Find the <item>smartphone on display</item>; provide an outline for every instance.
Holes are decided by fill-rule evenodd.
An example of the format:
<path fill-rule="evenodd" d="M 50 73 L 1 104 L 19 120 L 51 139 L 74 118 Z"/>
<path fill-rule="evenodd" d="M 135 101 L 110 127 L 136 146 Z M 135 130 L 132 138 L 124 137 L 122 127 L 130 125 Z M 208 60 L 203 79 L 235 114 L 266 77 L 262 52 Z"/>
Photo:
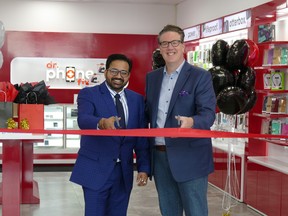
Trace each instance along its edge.
<path fill-rule="evenodd" d="M 65 75 L 66 82 L 75 82 L 76 76 L 76 71 L 75 67 L 67 66 L 66 69 L 66 77 Z"/>

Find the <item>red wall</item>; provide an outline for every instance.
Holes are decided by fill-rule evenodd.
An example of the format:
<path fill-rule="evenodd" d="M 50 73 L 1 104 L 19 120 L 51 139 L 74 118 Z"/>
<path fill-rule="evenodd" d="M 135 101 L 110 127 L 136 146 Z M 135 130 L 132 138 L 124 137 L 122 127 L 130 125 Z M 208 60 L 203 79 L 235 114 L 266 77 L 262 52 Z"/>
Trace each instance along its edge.
<path fill-rule="evenodd" d="M 145 90 L 145 75 L 152 69 L 152 53 L 157 47 L 157 35 L 139 35 L 117 34 L 76 33 L 63 33 L 41 32 L 27 32 L 7 31 L 5 37 L 5 41 L 4 45 L 1 49 L 4 59 L 3 67 L 0 70 L 0 81 L 10 81 L 10 63 L 14 57 L 33 57 L 86 58 L 107 58 L 107 56 L 113 53 L 122 53 L 130 57 L 133 62 L 132 74 L 130 79 L 129 88 L 143 94 Z M 77 94 L 79 90 L 62 90 L 50 89 L 49 92 L 55 99 L 57 103 L 73 103 L 73 94 Z"/>

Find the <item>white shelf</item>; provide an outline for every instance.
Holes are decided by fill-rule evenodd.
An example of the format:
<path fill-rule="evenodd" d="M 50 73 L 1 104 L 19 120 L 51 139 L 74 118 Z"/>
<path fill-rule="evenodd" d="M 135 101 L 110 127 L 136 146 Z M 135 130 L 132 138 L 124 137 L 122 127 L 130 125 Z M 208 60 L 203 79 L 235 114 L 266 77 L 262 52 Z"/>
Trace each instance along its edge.
<path fill-rule="evenodd" d="M 245 149 L 245 144 L 241 142 L 242 143 L 236 144 L 235 143 L 235 142 L 236 139 L 233 139 L 234 140 L 233 144 L 232 142 L 231 145 L 231 149 L 233 153 L 237 156 L 242 157 L 244 157 Z M 218 149 L 222 150 L 226 152 L 229 152 L 229 144 L 228 142 L 232 139 L 228 140 L 222 141 L 224 140 L 216 139 L 212 139 L 212 143 L 213 147 L 217 148 Z"/>
<path fill-rule="evenodd" d="M 2 133 L 1 131 L 0 136 L 0 140 L 40 140 L 44 139 L 44 135 L 42 134 L 23 133 Z"/>
<path fill-rule="evenodd" d="M 269 168 L 277 171 L 288 175 L 288 163 L 277 159 L 270 156 L 248 156 L 248 160 L 255 163 Z"/>

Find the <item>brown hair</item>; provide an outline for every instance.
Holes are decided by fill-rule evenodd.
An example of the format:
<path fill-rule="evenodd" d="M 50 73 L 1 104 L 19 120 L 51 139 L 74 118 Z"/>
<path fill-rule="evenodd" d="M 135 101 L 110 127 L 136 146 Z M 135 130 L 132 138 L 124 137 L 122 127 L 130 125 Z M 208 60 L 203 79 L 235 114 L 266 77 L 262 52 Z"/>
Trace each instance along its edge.
<path fill-rule="evenodd" d="M 180 39 L 183 44 L 185 35 L 183 30 L 179 27 L 175 25 L 167 24 L 169 25 L 167 25 L 159 32 L 158 37 L 158 43 L 160 43 L 160 36 L 165 33 L 168 32 L 175 32 L 179 34 L 181 38 Z"/>

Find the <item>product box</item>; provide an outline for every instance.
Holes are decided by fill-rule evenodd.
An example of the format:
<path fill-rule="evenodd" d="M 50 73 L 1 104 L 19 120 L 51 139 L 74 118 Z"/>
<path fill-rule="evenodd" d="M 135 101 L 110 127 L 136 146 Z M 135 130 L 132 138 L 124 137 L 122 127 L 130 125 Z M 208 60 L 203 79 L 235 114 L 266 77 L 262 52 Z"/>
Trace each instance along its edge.
<path fill-rule="evenodd" d="M 275 65 L 279 65 L 281 61 L 281 47 L 275 47 L 274 50 L 273 55 L 273 59 L 272 64 Z"/>
<path fill-rule="evenodd" d="M 266 107 L 266 113 L 271 113 L 272 103 L 272 96 L 268 96 L 267 98 Z"/>
<path fill-rule="evenodd" d="M 281 71 L 277 71 L 279 70 L 275 71 L 272 71 L 271 74 L 271 80 L 270 78 L 271 82 L 270 82 L 271 84 L 271 90 L 285 90 L 285 72 Z"/>
<path fill-rule="evenodd" d="M 287 113 L 286 112 L 287 106 L 287 98 L 285 97 L 280 97 L 278 98 L 279 100 L 278 113 L 283 114 Z"/>
<path fill-rule="evenodd" d="M 264 96 L 262 108 L 262 113 L 266 113 L 267 104 L 268 98 L 268 96 Z"/>
<path fill-rule="evenodd" d="M 198 51 L 194 51 L 193 56 L 193 63 L 195 64 L 199 63 L 199 58 Z"/>
<path fill-rule="evenodd" d="M 278 113 L 279 101 L 277 97 L 272 97 L 272 99 L 271 103 L 272 101 L 271 106 L 271 113 L 275 114 Z"/>
<path fill-rule="evenodd" d="M 262 121 L 261 128 L 261 134 L 270 134 L 271 125 L 271 121 L 267 119 L 263 119 Z"/>
<path fill-rule="evenodd" d="M 259 25 L 258 28 L 258 43 L 266 42 L 269 41 L 273 41 L 275 38 L 275 25 L 269 24 L 265 24 L 263 25 Z"/>
<path fill-rule="evenodd" d="M 267 59 L 267 63 L 268 65 L 272 65 L 273 61 L 273 59 L 274 49 L 268 49 Z"/>
<path fill-rule="evenodd" d="M 279 120 L 272 120 L 271 123 L 271 134 L 281 134 L 281 121 Z"/>
<path fill-rule="evenodd" d="M 267 65 L 268 63 L 268 49 L 265 49 L 263 55 L 263 65 Z"/>
<path fill-rule="evenodd" d="M 288 135 L 288 124 L 287 123 L 283 123 L 281 127 L 281 134 L 284 135 Z"/>
<path fill-rule="evenodd" d="M 263 76 L 263 83 L 264 89 L 271 89 L 271 74 L 269 73 L 264 73 Z"/>
<path fill-rule="evenodd" d="M 281 60 L 280 64 L 285 65 L 287 65 L 288 63 L 288 48 L 284 47 L 282 47 L 281 50 Z"/>

